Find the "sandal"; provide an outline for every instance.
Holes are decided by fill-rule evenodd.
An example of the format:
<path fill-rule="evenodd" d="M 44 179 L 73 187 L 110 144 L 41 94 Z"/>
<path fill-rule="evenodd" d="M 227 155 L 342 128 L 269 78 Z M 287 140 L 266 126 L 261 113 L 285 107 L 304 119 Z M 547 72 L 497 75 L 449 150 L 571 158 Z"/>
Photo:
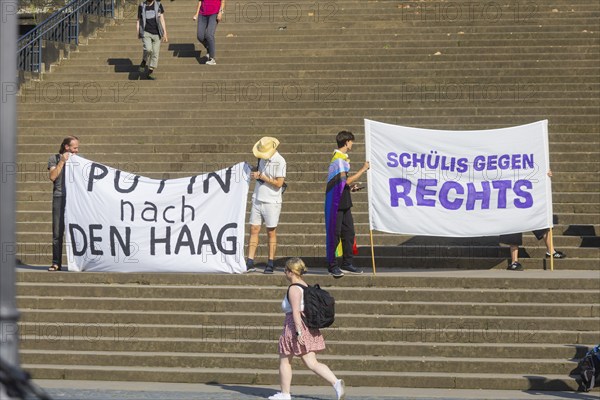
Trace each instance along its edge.
<path fill-rule="evenodd" d="M 56 265 L 52 265 L 52 266 L 48 268 L 48 271 L 61 271 L 61 266 Z"/>

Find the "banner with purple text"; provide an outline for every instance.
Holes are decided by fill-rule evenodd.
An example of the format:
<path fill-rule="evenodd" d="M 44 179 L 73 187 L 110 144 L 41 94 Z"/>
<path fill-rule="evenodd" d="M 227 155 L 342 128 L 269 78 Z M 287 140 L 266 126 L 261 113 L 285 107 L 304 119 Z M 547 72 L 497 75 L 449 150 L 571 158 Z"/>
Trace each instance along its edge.
<path fill-rule="evenodd" d="M 548 175 L 549 167 L 547 120 L 526 125 L 500 129 L 472 131 L 449 131 L 412 128 L 365 120 L 366 157 L 371 167 L 368 173 L 368 191 L 370 226 L 372 230 L 413 235 L 460 237 L 493 236 L 503 234 L 523 232 L 552 227 L 552 208 L 551 185 Z"/>
<path fill-rule="evenodd" d="M 184 178 L 160 180 L 148 178 L 119 170 L 73 155 L 68 160 L 65 173 L 66 189 L 65 230 L 69 271 L 243 273 L 245 269 L 243 250 L 246 207 L 249 184 L 249 167 L 243 162 L 218 171 Z"/>

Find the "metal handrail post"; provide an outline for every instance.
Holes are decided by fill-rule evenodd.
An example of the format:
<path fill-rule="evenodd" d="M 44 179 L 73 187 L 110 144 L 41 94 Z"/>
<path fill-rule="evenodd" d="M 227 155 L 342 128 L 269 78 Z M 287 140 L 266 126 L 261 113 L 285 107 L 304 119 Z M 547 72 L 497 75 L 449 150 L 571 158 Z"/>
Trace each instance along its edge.
<path fill-rule="evenodd" d="M 37 43 L 37 56 L 36 67 L 34 72 L 40 73 L 40 75 L 43 71 L 42 70 L 42 61 L 43 57 L 42 56 L 43 47 L 42 37 L 40 36 Z"/>
<path fill-rule="evenodd" d="M 76 46 L 77 45 L 79 45 L 79 21 L 80 15 L 79 8 L 78 8 L 74 15 L 75 15 L 75 24 L 74 28 L 75 32 L 74 38 Z"/>

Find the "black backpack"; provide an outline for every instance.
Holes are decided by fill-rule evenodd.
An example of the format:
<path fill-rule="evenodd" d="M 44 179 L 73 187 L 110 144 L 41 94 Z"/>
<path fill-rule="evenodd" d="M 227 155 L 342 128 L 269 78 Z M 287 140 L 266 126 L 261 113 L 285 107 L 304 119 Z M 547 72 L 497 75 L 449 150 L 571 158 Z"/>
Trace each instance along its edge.
<path fill-rule="evenodd" d="M 600 371 L 600 345 L 596 345 L 593 349 L 589 350 L 585 356 L 579 361 L 578 366 L 579 374 L 581 381 L 580 390 L 587 392 L 593 389 L 597 380 L 599 379 Z"/>
<path fill-rule="evenodd" d="M 311 286 L 305 286 L 297 283 L 295 284 L 291 284 L 288 288 L 288 302 L 289 300 L 289 289 L 294 285 L 303 288 L 304 296 L 304 312 L 302 318 L 307 327 L 314 329 L 325 328 L 333 324 L 335 317 L 335 299 L 325 290 L 321 289 L 318 284 Z"/>

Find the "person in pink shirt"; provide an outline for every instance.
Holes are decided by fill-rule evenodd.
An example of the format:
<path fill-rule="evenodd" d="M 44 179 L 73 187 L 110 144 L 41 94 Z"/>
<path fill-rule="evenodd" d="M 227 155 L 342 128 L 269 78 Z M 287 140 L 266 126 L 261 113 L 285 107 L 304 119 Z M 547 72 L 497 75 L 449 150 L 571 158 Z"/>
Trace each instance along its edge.
<path fill-rule="evenodd" d="M 196 13 L 193 17 L 193 20 L 198 20 L 197 36 L 198 40 L 203 44 L 207 51 L 207 59 L 206 64 L 211 65 L 216 65 L 215 33 L 218 22 L 220 22 L 224 13 L 225 4 L 225 0 L 199 0 Z"/>

